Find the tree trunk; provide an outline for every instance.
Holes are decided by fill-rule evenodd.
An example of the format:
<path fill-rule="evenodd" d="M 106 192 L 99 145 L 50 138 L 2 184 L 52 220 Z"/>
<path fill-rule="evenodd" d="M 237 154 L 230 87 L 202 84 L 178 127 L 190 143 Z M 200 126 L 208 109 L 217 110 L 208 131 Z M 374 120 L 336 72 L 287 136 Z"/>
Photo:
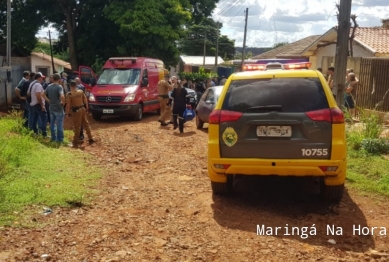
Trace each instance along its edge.
<path fill-rule="evenodd" d="M 70 62 L 73 71 L 78 69 L 78 67 L 76 52 L 74 35 L 74 31 L 72 13 L 70 8 L 69 7 L 66 11 L 66 25 L 68 37 L 69 48 Z"/>

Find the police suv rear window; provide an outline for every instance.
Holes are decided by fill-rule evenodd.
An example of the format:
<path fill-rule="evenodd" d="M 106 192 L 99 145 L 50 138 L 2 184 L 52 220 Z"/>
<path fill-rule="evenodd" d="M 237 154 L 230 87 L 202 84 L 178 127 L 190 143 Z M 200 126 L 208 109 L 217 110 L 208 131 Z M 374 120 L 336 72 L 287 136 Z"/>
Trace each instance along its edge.
<path fill-rule="evenodd" d="M 270 79 L 262 79 L 236 80 L 231 83 L 227 92 L 222 108 L 224 110 L 243 112 L 262 112 L 275 110 L 282 112 L 305 112 L 329 108 L 327 99 L 320 81 L 318 78 L 272 78 Z"/>

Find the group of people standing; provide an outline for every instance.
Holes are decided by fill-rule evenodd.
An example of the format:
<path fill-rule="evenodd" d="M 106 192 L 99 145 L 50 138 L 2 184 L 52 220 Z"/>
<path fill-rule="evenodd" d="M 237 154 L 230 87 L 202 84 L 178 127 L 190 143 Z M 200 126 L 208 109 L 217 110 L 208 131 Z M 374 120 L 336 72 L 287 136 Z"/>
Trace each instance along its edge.
<path fill-rule="evenodd" d="M 25 71 L 21 80 L 15 89 L 15 93 L 19 98 L 21 102 L 21 107 L 23 110 L 24 126 L 37 134 L 41 133 L 42 137 L 48 137 L 47 132 L 47 123 L 50 123 L 50 137 L 52 142 L 64 143 L 64 118 L 69 116 L 70 111 L 72 111 L 74 130 L 73 147 L 78 147 L 78 143 L 84 139 L 82 127 L 84 126 L 89 139 L 89 143 L 95 142 L 92 136 L 90 127 L 86 115 L 88 109 L 88 105 L 85 93 L 85 89 L 78 78 L 71 81 L 68 86 L 67 79 L 67 74 L 63 72 L 62 76 L 57 73 L 50 75 L 48 83 L 45 79 L 47 78 L 41 73 L 37 73 Z"/>
<path fill-rule="evenodd" d="M 219 84 L 224 85 L 226 78 L 222 76 L 220 83 L 216 77 L 212 78 L 208 78 L 205 82 L 200 82 L 196 83 L 191 80 L 188 80 L 184 78 L 180 80 L 175 76 L 170 77 L 166 72 L 164 79 L 159 81 L 158 86 L 158 90 L 160 106 L 160 116 L 158 120 L 162 126 L 168 126 L 169 124 L 173 124 L 173 128 L 174 130 L 178 128 L 180 133 L 183 133 L 185 121 L 183 115 L 186 109 L 189 102 L 187 88 L 195 90 L 197 94 L 197 100 L 199 100 L 206 89 L 212 86 Z"/>
<path fill-rule="evenodd" d="M 170 78 L 170 74 L 165 74 L 165 79 L 159 81 L 158 86 L 158 97 L 160 104 L 160 116 L 158 120 L 162 126 L 166 126 L 171 123 L 174 125 L 173 129 L 179 128 L 180 133 L 183 133 L 184 129 L 184 120 L 183 115 L 187 106 L 188 102 L 188 93 L 186 89 L 182 84 L 186 84 L 181 81 L 178 81 L 177 77 L 174 76 Z"/>
<path fill-rule="evenodd" d="M 349 112 L 352 117 L 355 117 L 356 110 L 355 109 L 355 103 L 356 91 L 359 84 L 359 81 L 355 74 L 353 69 L 351 68 L 350 68 L 346 70 L 345 82 L 344 99 L 344 106 Z M 333 91 L 334 95 L 335 98 L 337 90 L 334 87 L 334 76 L 335 68 L 333 67 L 329 67 L 327 71 L 327 75 L 325 76 L 330 87 Z M 318 68 L 318 71 L 322 72 L 322 68 Z"/>

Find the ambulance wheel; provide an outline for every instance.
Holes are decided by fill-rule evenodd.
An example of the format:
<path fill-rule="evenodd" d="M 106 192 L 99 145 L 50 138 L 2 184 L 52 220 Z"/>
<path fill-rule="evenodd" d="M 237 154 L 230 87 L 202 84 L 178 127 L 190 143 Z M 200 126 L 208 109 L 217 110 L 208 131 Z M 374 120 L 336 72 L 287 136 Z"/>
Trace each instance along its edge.
<path fill-rule="evenodd" d="M 138 104 L 136 107 L 135 113 L 136 112 L 134 116 L 134 120 L 139 121 L 141 121 L 143 117 L 143 109 L 141 104 Z"/>
<path fill-rule="evenodd" d="M 92 114 L 92 118 L 97 121 L 100 120 L 101 120 L 102 116 L 101 114 L 93 113 Z"/>

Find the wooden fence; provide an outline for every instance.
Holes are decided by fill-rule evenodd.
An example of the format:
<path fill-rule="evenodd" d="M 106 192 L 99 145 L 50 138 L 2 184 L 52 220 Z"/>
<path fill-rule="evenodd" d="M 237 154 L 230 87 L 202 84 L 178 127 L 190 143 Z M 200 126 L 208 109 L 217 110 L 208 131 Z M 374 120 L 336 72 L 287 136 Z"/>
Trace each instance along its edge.
<path fill-rule="evenodd" d="M 357 107 L 368 109 L 373 109 L 379 111 L 389 111 L 389 57 L 384 58 L 372 57 L 365 58 L 355 57 L 348 57 L 347 68 L 353 68 L 354 72 L 359 80 L 360 84 L 357 89 L 355 98 Z M 323 57 L 322 62 L 322 67 L 325 73 L 327 68 L 336 61 L 334 57 Z"/>
<path fill-rule="evenodd" d="M 378 111 L 389 111 L 389 58 L 376 58 L 363 58 L 361 59 L 359 80 L 360 84 L 358 87 L 356 94 L 356 102 L 357 106 L 362 108 L 369 109 L 374 109 Z"/>

